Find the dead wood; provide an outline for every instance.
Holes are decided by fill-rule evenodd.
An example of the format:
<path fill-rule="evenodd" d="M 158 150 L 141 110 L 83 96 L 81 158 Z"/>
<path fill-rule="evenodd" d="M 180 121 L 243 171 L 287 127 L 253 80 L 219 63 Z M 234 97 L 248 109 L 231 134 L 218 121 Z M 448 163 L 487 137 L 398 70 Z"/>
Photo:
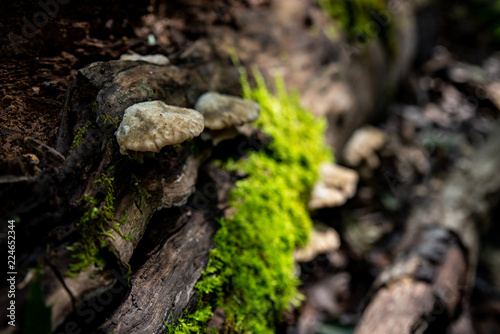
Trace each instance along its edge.
<path fill-rule="evenodd" d="M 285 53 L 291 57 L 283 66 L 286 83 L 304 92 L 304 100 L 319 115 L 328 115 L 330 124 L 329 143 L 340 149 L 350 133 L 366 119 L 376 105 L 383 104 L 380 99 L 412 57 L 398 55 L 402 60 L 391 72 L 387 85 L 378 86 L 375 79 L 386 72 L 386 50 L 377 42 L 373 50 L 363 50 L 346 58 L 337 42 L 331 40 L 323 33 L 314 36 L 300 24 L 294 27 L 295 23 L 311 19 L 320 26 L 317 7 L 310 1 L 304 2 L 306 8 L 297 0 L 292 12 L 279 10 L 287 1 L 281 0 L 269 8 L 235 10 L 233 23 L 238 27 L 218 25 L 209 28 L 205 38 L 198 39 L 171 62 L 178 65 L 159 66 L 143 63 L 116 61 L 94 63 L 79 71 L 76 80 L 70 84 L 62 112 L 56 148 L 40 147 L 41 156 L 50 157 L 50 166 L 34 177 L 0 178 L 1 215 L 18 218 L 21 222 L 17 235 L 23 244 L 18 250 L 18 264 L 25 270 L 19 278 L 29 277 L 26 270 L 42 263 L 41 283 L 44 301 L 52 307 L 52 325 L 60 331 L 77 327 L 85 332 L 100 325 L 103 331 L 132 332 L 159 332 L 162 327 L 161 319 L 175 319 L 193 298 L 193 286 L 206 262 L 210 240 L 215 228 L 211 218 L 219 210 L 225 194 L 229 191 L 230 181 L 218 183 L 221 194 L 214 203 L 198 194 L 189 199 L 200 184 L 198 180 L 199 169 L 211 155 L 211 146 L 199 140 L 163 150 L 155 159 L 145 159 L 143 165 L 119 154 L 113 134 L 125 108 L 137 102 L 160 99 L 174 105 L 192 107 L 197 97 L 208 90 L 234 94 L 239 94 L 238 73 L 231 65 L 227 51 L 232 46 L 244 64 L 257 64 L 265 74 L 276 74 L 276 65 Z M 91 266 L 74 277 L 66 276 L 76 252 L 67 248 L 83 238 L 78 224 L 90 208 L 85 205 L 85 195 L 97 200 L 100 209 L 109 190 L 101 181 L 105 178 L 112 181 L 115 223 L 124 220 L 111 237 L 99 237 L 108 241 L 108 251 L 100 255 L 106 260 L 102 269 Z M 365 101 L 361 104 L 337 103 L 337 97 L 346 91 L 353 97 L 353 87 L 367 94 L 355 97 Z M 18 313 L 22 314 L 29 288 L 28 284 L 19 293 Z M 28 42 L 42 45 L 41 50 L 51 48 L 44 38 L 33 38 Z M 115 59 L 120 54 L 113 46 L 107 46 L 105 54 Z M 410 28 L 400 37 L 413 45 L 412 32 Z M 324 102 L 318 107 L 311 101 L 322 101 L 331 94 L 335 103 Z M 85 29 L 79 26 L 69 30 L 69 34 L 82 34 Z M 374 52 L 377 60 L 366 64 L 367 55 Z M 128 277 L 127 261 L 132 267 L 133 277 Z M 151 217 L 160 210 L 154 220 L 161 223 L 150 225 Z M 361 118 L 348 111 L 363 110 Z M 345 73 L 349 74 L 347 84 L 342 81 Z M 80 143 L 73 141 L 78 134 L 82 136 Z M 162 236 L 161 240 L 154 239 L 155 231 Z M 2 289 L 0 298 L 3 303 L 6 295 Z M 21 45 L 28 55 L 28 45 Z M 319 81 L 312 80 L 324 72 Z M 148 249 L 147 240 L 155 247 Z M 122 6 L 127 18 L 129 10 Z M 103 48 L 98 42 L 92 47 Z M 63 159 L 53 152 L 63 153 Z M 122 236 L 131 236 L 127 242 Z M 352 66 L 344 66 L 352 60 Z M 308 59 L 306 67 L 302 59 Z M 366 76 L 373 79 L 362 80 Z"/>
<path fill-rule="evenodd" d="M 238 88 L 238 73 L 217 59 L 215 63 L 204 63 L 195 66 L 157 66 L 141 62 L 117 61 L 94 63 L 79 71 L 76 80 L 70 85 L 63 111 L 56 151 L 49 147 L 46 155 L 53 155 L 52 168 L 44 170 L 38 177 L 18 179 L 2 179 L 0 197 L 5 203 L 2 214 L 18 218 L 21 222 L 17 231 L 19 240 L 24 241 L 18 251 L 18 265 L 25 270 L 43 264 L 40 276 L 45 303 L 52 306 L 52 324 L 60 330 L 74 326 L 88 329 L 103 321 L 102 315 L 119 306 L 110 307 L 104 296 L 111 294 L 113 303 L 117 303 L 128 294 L 131 285 L 135 304 L 144 296 L 144 303 L 149 303 L 148 291 L 161 282 L 165 284 L 161 293 L 157 291 L 155 309 L 139 307 L 146 313 L 134 312 L 144 326 L 162 326 L 161 320 L 171 313 L 178 316 L 193 296 L 194 285 L 207 260 L 210 241 L 216 225 L 205 216 L 217 212 L 216 206 L 200 205 L 200 196 L 194 197 L 189 208 L 188 198 L 195 192 L 199 169 L 210 156 L 212 149 L 209 143 L 196 139 L 177 146 L 165 148 L 153 158 L 146 158 L 142 164 L 119 153 L 114 133 L 123 115 L 124 109 L 135 103 L 150 100 L 162 100 L 172 105 L 192 108 L 198 96 L 210 89 L 229 92 Z M 97 232 L 98 243 L 107 240 L 107 245 L 100 255 L 106 262 L 99 268 L 91 266 L 71 277 L 69 265 L 79 261 L 73 257 L 82 250 L 74 244 L 89 236 L 82 235 L 82 218 L 91 210 L 104 210 L 107 194 L 112 196 L 113 221 L 107 221 L 103 227 L 110 236 Z M 152 271 L 151 266 L 161 265 L 161 271 L 148 275 L 147 285 L 143 281 L 146 276 L 139 274 L 127 282 L 127 263 L 131 261 L 133 254 L 138 258 L 147 255 L 134 253 L 155 211 L 168 208 L 172 212 L 181 210 L 182 214 L 163 220 L 169 229 L 171 224 L 178 227 L 168 240 L 157 240 L 156 258 L 161 255 L 161 259 L 144 263 L 143 270 Z M 217 86 L 206 79 L 213 76 L 224 76 L 226 86 Z M 230 191 L 229 178 L 225 178 L 220 186 L 226 192 Z M 26 300 L 20 298 L 18 311 L 21 315 Z M 28 283 L 20 294 L 25 296 L 30 287 Z M 117 313 L 116 318 L 126 317 L 129 312 Z M 146 330 L 136 324 L 134 328 L 140 332 Z M 135 288 L 143 289 L 140 298 Z M 163 311 L 161 315 L 156 313 L 156 308 Z M 48 148 L 38 145 L 43 151 Z"/>
<path fill-rule="evenodd" d="M 373 286 L 370 300 L 356 329 L 356 333 L 408 333 L 445 332 L 454 322 L 466 320 L 466 303 L 473 287 L 478 248 L 478 233 L 483 230 L 488 222 L 488 211 L 497 203 L 500 186 L 500 177 L 498 173 L 500 166 L 500 130 L 498 126 L 489 139 L 477 152 L 471 160 L 466 161 L 452 173 L 440 191 L 433 195 L 415 209 L 409 219 L 406 232 L 397 253 L 399 254 L 395 262 L 381 274 Z M 467 328 L 470 324 L 461 324 L 462 328 Z"/>

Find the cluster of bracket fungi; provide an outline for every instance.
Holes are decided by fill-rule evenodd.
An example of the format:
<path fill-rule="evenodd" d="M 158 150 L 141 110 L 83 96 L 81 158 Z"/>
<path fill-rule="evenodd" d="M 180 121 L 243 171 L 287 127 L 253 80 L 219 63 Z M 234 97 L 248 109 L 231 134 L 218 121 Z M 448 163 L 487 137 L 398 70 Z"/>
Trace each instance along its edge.
<path fill-rule="evenodd" d="M 195 109 L 191 109 L 168 105 L 162 101 L 150 101 L 134 104 L 126 109 L 122 120 L 115 134 L 119 145 L 121 154 L 127 154 L 141 161 L 143 155 L 158 153 L 165 146 L 179 144 L 187 140 L 200 135 L 206 128 L 203 139 L 213 139 L 215 146 L 223 138 L 229 138 L 226 133 L 237 133 L 234 127 L 255 121 L 260 115 L 260 106 L 252 101 L 208 91 L 198 99 Z"/>
<path fill-rule="evenodd" d="M 237 126 L 253 122 L 258 119 L 261 107 L 256 102 L 214 92 L 208 92 L 199 97 L 194 109 L 185 108 L 169 105 L 162 101 L 157 100 L 137 103 L 125 109 L 123 118 L 115 134 L 122 155 L 128 155 L 142 163 L 143 156 L 152 156 L 166 146 L 179 144 L 189 139 L 202 135 L 202 140 L 211 140 L 215 146 L 222 140 L 234 138 L 238 135 Z M 121 55 L 120 60 L 139 61 L 160 65 L 170 64 L 168 58 L 162 55 Z"/>

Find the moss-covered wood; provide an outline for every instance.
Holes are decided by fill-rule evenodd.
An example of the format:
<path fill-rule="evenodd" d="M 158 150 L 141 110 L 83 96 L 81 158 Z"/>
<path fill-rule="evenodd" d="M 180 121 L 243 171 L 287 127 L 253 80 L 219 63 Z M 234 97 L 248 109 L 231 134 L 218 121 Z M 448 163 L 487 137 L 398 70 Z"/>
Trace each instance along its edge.
<path fill-rule="evenodd" d="M 223 309 L 225 316 L 224 330 L 242 333 L 275 333 L 275 325 L 290 306 L 300 304 L 301 297 L 297 290 L 299 281 L 294 272 L 293 250 L 306 244 L 312 224 L 307 208 L 308 199 L 321 163 L 332 159 L 330 149 L 326 146 L 324 136 L 326 125 L 325 119 L 317 119 L 301 106 L 298 94 L 288 94 L 281 79 L 276 79 L 275 94 L 270 93 L 263 78 L 258 71 L 254 71 L 257 83 L 255 88 L 250 87 L 244 70 L 241 71 L 244 97 L 256 100 L 262 107 L 261 115 L 255 124 L 264 132 L 272 137 L 272 141 L 264 147 L 256 147 L 242 158 L 232 158 L 218 162 L 224 169 L 236 173 L 244 173 L 244 179 L 237 181 L 230 193 L 229 202 L 231 208 L 219 221 L 220 227 L 214 237 L 215 249 L 211 250 L 208 266 L 196 286 L 200 299 L 195 313 L 188 314 L 175 325 L 168 325 L 168 333 L 203 333 L 209 330 L 208 320 L 216 308 Z"/>

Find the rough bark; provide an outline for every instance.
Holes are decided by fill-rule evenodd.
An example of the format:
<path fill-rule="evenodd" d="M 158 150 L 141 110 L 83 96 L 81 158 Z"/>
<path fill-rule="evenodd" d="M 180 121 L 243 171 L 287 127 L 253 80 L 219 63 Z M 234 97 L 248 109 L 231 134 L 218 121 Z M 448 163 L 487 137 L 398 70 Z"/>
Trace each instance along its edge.
<path fill-rule="evenodd" d="M 134 62 L 113 61 L 106 63 L 94 63 L 80 71 L 76 80 L 70 87 L 64 108 L 57 149 L 67 157 L 53 163 L 53 168 L 46 170 L 36 178 L 7 179 L 2 184 L 2 198 L 8 203 L 4 208 L 8 214 L 19 217 L 23 228 L 18 230 L 18 239 L 23 241 L 23 246 L 18 249 L 18 263 L 25 268 L 36 266 L 36 262 L 42 260 L 43 272 L 40 277 L 45 302 L 52 307 L 52 325 L 61 330 L 76 323 L 79 328 L 89 328 L 102 318 L 99 311 L 85 317 L 85 307 L 97 297 L 110 293 L 123 279 L 126 267 L 145 232 L 153 213 L 159 209 L 181 207 L 185 210 L 188 197 L 194 193 L 200 167 L 209 156 L 212 149 L 209 144 L 197 139 L 177 147 L 167 147 L 154 158 L 146 159 L 142 164 L 120 154 L 113 134 L 125 108 L 139 101 L 160 99 L 177 106 L 192 107 L 197 97 L 209 89 L 205 75 L 210 77 L 214 71 L 223 76 L 228 69 L 219 64 L 202 65 L 196 68 L 161 66 Z M 167 222 L 174 225 L 182 223 L 187 227 L 180 228 L 172 238 L 177 246 L 184 244 L 191 245 L 194 233 L 200 241 L 181 254 L 176 249 L 177 258 L 171 259 L 168 254 L 162 257 L 164 271 L 160 276 L 170 273 L 172 277 L 164 294 L 158 293 L 157 297 L 161 304 L 183 291 L 185 297 L 166 310 L 178 316 L 193 293 L 193 286 L 208 257 L 208 250 L 215 225 L 203 217 L 210 210 L 197 206 L 189 220 L 182 216 Z M 98 234 L 100 241 L 108 240 L 107 252 L 101 254 L 107 262 L 103 269 L 91 266 L 74 277 L 67 276 L 70 263 L 78 262 L 72 256 L 76 253 L 67 249 L 82 237 L 78 223 L 86 211 L 84 195 L 97 199 L 96 208 L 103 209 L 106 193 L 112 191 L 115 221 L 104 227 L 112 236 Z M 70 145 L 78 129 L 90 124 L 84 132 L 81 142 L 71 149 Z M 233 67 L 233 74 L 225 75 L 227 87 L 237 87 L 237 74 Z M 112 190 L 95 180 L 111 179 Z M 125 219 L 115 231 L 110 228 L 121 219 Z M 189 284 L 177 284 L 185 277 L 190 277 Z M 149 295 L 134 292 L 135 300 Z M 94 310 L 101 311 L 104 298 L 101 302 Z M 128 290 L 128 282 L 127 289 L 121 289 L 120 299 Z M 210 86 L 225 92 L 225 87 Z M 145 284 L 137 285 L 144 293 Z M 170 241 L 165 251 L 172 251 Z M 25 301 L 20 299 L 20 313 Z M 161 325 L 161 317 L 153 322 Z M 127 242 L 122 236 L 131 236 Z M 160 249 L 163 240 L 158 240 Z M 43 255 L 45 249 L 51 250 Z M 204 231 L 203 237 L 197 236 Z"/>
<path fill-rule="evenodd" d="M 207 192 L 198 191 L 189 203 L 179 210 L 172 209 L 161 212 L 150 224 L 148 228 L 150 233 L 144 237 L 142 243 L 150 256 L 137 270 L 131 280 L 131 288 L 129 294 L 120 305 L 99 328 L 107 333 L 158 333 L 164 330 L 163 321 L 170 323 L 179 317 L 184 309 L 189 305 L 195 305 L 194 286 L 200 276 L 200 269 L 206 266 L 209 250 L 216 225 L 214 218 L 220 216 L 220 209 L 227 204 L 227 195 L 232 183 L 230 175 L 212 165 L 208 165 L 203 170 L 203 175 L 200 189 L 212 188 L 213 192 L 207 198 Z M 175 224 L 164 224 L 173 220 Z M 131 263 L 137 267 L 136 259 Z"/>
<path fill-rule="evenodd" d="M 275 0 L 271 6 L 248 9 L 235 7 L 232 14 L 235 26 L 217 25 L 209 27 L 205 37 L 197 40 L 172 59 L 175 65 L 159 66 L 143 63 L 116 61 L 94 63 L 79 71 L 76 81 L 70 84 L 62 113 L 56 150 L 36 144 L 44 152 L 41 156 L 48 157 L 49 166 L 35 177 L 1 177 L 0 182 L 0 199 L 4 204 L 0 210 L 2 216 L 19 218 L 18 238 L 22 243 L 18 250 L 18 263 L 24 268 L 36 268 L 39 261 L 43 264 L 41 278 L 44 301 L 52 307 L 52 324 L 59 332 L 76 326 L 85 332 L 101 325 L 102 331 L 130 332 L 159 332 L 162 318 L 170 321 L 169 314 L 175 319 L 193 298 L 193 285 L 206 263 L 207 253 L 215 226 L 209 217 L 218 211 L 231 182 L 226 179 L 221 184 L 214 175 L 197 186 L 215 183 L 221 188 L 217 201 L 204 206 L 203 192 L 188 200 L 196 189 L 199 169 L 210 155 L 212 148 L 199 140 L 174 148 L 168 148 L 156 157 L 139 164 L 119 154 L 113 133 L 126 107 L 149 99 L 163 99 L 169 104 L 191 108 L 200 94 L 210 90 L 239 95 L 238 73 L 230 63 L 228 50 L 233 47 L 244 64 L 256 65 L 267 75 L 283 74 L 288 86 L 303 92 L 304 101 L 318 115 L 327 116 L 330 124 L 329 143 L 340 151 L 344 142 L 355 128 L 364 122 L 376 106 L 383 104 L 385 93 L 392 87 L 411 59 L 412 48 L 403 43 L 399 54 L 393 56 L 400 62 L 390 68 L 389 55 L 377 41 L 348 58 L 343 57 L 343 47 L 349 47 L 344 40 L 331 40 L 323 32 L 313 35 L 303 23 L 309 20 L 321 30 L 326 27 L 324 14 L 310 1 Z M 74 253 L 66 248 L 82 238 L 77 225 L 86 210 L 81 199 L 86 195 L 102 201 L 106 191 L 102 183 L 94 183 L 103 176 L 113 180 L 115 220 L 127 219 L 118 228 L 121 234 L 131 236 L 131 241 L 125 241 L 116 231 L 112 231 L 104 268 L 91 267 L 74 278 L 66 276 Z M 410 9 L 400 20 L 406 22 L 405 29 L 397 36 L 398 40 L 413 46 L 412 13 Z M 38 46 L 41 51 L 52 47 L 46 38 L 33 38 L 21 48 L 25 55 L 33 54 L 29 46 Z M 29 288 L 28 283 L 18 294 L 18 313 L 22 314 Z M 71 149 L 74 136 L 90 122 L 79 145 Z M 381 86 L 376 81 L 387 70 L 392 74 Z M 126 262 L 131 264 L 134 276 L 128 281 Z M 21 23 L 13 17 L 8 22 L 15 21 L 14 32 L 21 29 Z M 6 287 L 1 287 L 0 298 L 4 302 Z M 150 222 L 155 212 L 160 208 L 167 209 L 162 211 Z M 150 197 L 140 193 L 137 186 L 147 191 Z M 109 10 L 110 15 L 117 19 L 116 10 Z M 348 102 L 338 100 L 344 92 Z M 157 292 L 152 303 L 150 291 Z M 290 55 L 286 61 L 281 58 L 284 53 Z M 30 276 L 24 271 L 18 279 Z M 36 3 L 28 0 L 22 7 Z M 11 46 L 6 44 L 0 51 L 5 51 Z M 115 49 L 112 54 L 114 58 L 120 53 Z M 47 36 L 58 36 L 45 30 Z M 128 16 L 128 8 L 120 10 Z M 187 207 L 194 207 L 190 216 Z M 58 26 L 46 26 L 56 31 Z M 68 43 L 57 38 L 56 43 Z M 6 320 L 2 309 L 0 317 Z M 132 306 L 136 313 L 129 312 Z M 156 232 L 160 240 L 154 238 Z"/>
<path fill-rule="evenodd" d="M 498 173 L 500 166 L 500 128 L 497 127 L 487 142 L 480 148 L 472 159 L 456 169 L 446 182 L 441 190 L 415 208 L 409 219 L 403 240 L 398 250 L 398 256 L 395 262 L 380 275 L 372 288 L 372 293 L 369 302 L 357 327 L 356 333 L 410 333 L 443 332 L 459 321 L 461 330 L 467 332 L 471 325 L 465 321 L 467 317 L 466 303 L 473 287 L 478 248 L 478 234 L 488 222 L 488 211 L 497 203 L 500 189 L 500 177 Z"/>
<path fill-rule="evenodd" d="M 208 38 L 214 45 L 217 53 L 224 54 L 229 49 L 233 49 L 245 64 L 255 64 L 266 75 L 282 75 L 287 85 L 300 91 L 304 105 L 315 114 L 327 118 L 329 126 L 326 137 L 328 142 L 335 150 L 335 154 L 340 157 L 344 145 L 354 131 L 369 120 L 375 118 L 389 102 L 399 80 L 406 72 L 411 64 L 417 43 L 415 13 L 422 5 L 422 1 L 399 2 L 388 12 L 392 30 L 388 38 L 393 39 L 395 49 L 391 50 L 382 42 L 380 34 L 368 42 L 349 44 L 341 33 L 335 38 L 328 37 L 325 32 L 332 28 L 333 21 L 322 12 L 313 0 L 274 0 L 269 8 L 261 8 L 250 10 L 236 7 L 233 12 L 238 31 L 226 26 L 214 27 L 208 31 Z M 309 21 L 311 27 L 318 27 L 319 33 L 313 34 L 304 24 Z"/>

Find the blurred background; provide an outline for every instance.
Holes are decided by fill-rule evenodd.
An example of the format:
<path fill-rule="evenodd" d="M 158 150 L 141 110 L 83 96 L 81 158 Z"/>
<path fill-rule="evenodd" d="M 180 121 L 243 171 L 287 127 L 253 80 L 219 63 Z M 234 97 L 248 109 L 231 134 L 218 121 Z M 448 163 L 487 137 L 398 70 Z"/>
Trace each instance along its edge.
<path fill-rule="evenodd" d="M 100 1 L 21 1 L 0 4 L 0 173 L 5 184 L 8 177 L 35 177 L 51 167 L 51 159 L 44 159 L 22 138 L 29 137 L 55 148 L 68 84 L 77 77 L 78 70 L 93 62 L 119 59 L 122 54 L 164 54 L 173 65 L 207 64 L 233 70 L 208 72 L 208 85 L 228 94 L 239 95 L 238 72 L 230 59 L 233 53 L 248 71 L 255 65 L 267 80 L 282 76 L 287 88 L 297 90 L 303 105 L 312 113 L 327 120 L 326 140 L 342 169 L 322 170 L 323 181 L 332 178 L 333 190 L 325 195 L 318 189 L 309 205 L 315 228 L 308 246 L 295 253 L 295 271 L 301 281 L 299 290 L 305 298 L 301 305 L 288 310 L 275 325 L 277 333 L 309 333 L 332 334 L 358 333 L 390 333 L 380 328 L 390 314 L 391 297 L 409 307 L 402 314 L 410 313 L 428 324 L 426 328 L 414 324 L 413 333 L 500 333 L 500 217 L 498 176 L 497 145 L 488 140 L 497 133 L 500 104 L 500 0 L 433 0 L 204 0 Z M 443 279 L 452 295 L 430 300 L 430 309 L 420 311 L 421 299 L 404 293 L 418 290 L 422 282 L 434 287 L 422 301 L 436 295 L 435 284 Z M 460 194 L 459 206 L 465 218 L 447 218 L 446 214 L 433 214 L 434 207 L 447 208 L 447 190 Z M 451 245 L 455 245 L 461 254 L 456 262 L 448 257 Z M 399 281 L 408 284 L 406 292 L 394 292 Z M 413 270 L 413 253 L 419 262 Z"/>

